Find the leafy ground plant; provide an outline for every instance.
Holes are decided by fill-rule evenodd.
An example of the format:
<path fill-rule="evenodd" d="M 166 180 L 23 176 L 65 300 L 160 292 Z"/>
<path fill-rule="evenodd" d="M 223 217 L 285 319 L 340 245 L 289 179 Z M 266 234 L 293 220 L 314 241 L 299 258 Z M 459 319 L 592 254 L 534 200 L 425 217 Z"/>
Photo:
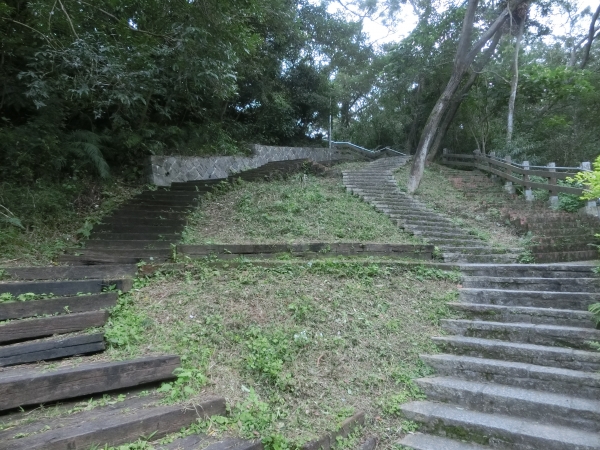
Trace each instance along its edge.
<path fill-rule="evenodd" d="M 258 267 L 248 263 L 224 270 L 203 262 L 188 264 L 183 271 L 157 275 L 137 283 L 112 317 L 106 333 L 111 347 L 103 357 L 117 358 L 166 352 L 180 354 L 183 367 L 177 380 L 161 388 L 171 404 L 198 400 L 209 393 L 226 396 L 231 412 L 226 418 L 215 418 L 201 426 L 244 437 L 260 438 L 268 449 L 285 449 L 313 439 L 332 429 L 355 411 L 362 410 L 371 418 L 364 431 L 381 437 L 382 448 L 389 448 L 406 430 L 398 410 L 403 402 L 423 397 L 412 379 L 431 373 L 420 361 L 418 354 L 437 351 L 429 337 L 440 334 L 439 318 L 453 316 L 446 303 L 455 299 L 458 274 L 425 267 L 399 267 L 319 260 L 314 263 L 273 268 Z"/>

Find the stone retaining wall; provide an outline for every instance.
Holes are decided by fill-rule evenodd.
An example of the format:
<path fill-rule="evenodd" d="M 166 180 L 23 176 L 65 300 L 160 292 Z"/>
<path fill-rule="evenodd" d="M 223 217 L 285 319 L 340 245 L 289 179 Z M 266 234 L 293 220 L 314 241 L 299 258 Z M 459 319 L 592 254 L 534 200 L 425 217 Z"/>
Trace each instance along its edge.
<path fill-rule="evenodd" d="M 193 157 L 177 156 L 150 156 L 150 183 L 159 186 L 168 186 L 173 182 L 180 182 L 218 178 L 224 178 L 233 173 L 261 166 L 269 162 L 307 158 L 317 162 L 340 159 L 356 159 L 361 157 L 360 153 L 341 149 L 337 149 L 301 147 L 279 147 L 256 145 L 252 147 L 252 155 L 248 157 L 238 156 Z"/>

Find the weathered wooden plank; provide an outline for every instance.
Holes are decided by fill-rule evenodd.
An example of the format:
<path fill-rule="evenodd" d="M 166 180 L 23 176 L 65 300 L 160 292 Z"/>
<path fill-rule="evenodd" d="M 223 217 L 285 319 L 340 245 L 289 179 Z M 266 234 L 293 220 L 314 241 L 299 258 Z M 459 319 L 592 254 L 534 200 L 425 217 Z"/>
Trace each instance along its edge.
<path fill-rule="evenodd" d="M 10 369 L 0 372 L 0 410 L 6 410 L 20 406 L 43 403 L 145 384 L 173 378 L 173 371 L 180 366 L 180 358 L 175 355 L 163 355 L 141 358 L 127 361 L 105 362 L 79 365 L 74 367 L 65 367 L 54 370 L 46 370 L 38 369 L 26 370 Z"/>
<path fill-rule="evenodd" d="M 72 255 L 61 255 L 56 259 L 62 263 L 72 265 L 86 265 L 109 264 L 113 263 L 118 264 L 126 264 L 139 263 L 140 261 L 155 262 L 166 262 L 171 257 L 161 256 L 145 256 L 147 257 L 140 256 L 118 256 L 91 254 L 85 254 L 80 256 Z M 126 291 L 124 288 L 120 290 Z"/>
<path fill-rule="evenodd" d="M 23 364 L 60 358 L 82 354 L 93 353 L 105 350 L 104 337 L 103 333 L 94 333 L 75 336 L 48 339 L 46 340 L 32 341 L 0 347 L 0 367 L 4 367 L 12 365 Z"/>
<path fill-rule="evenodd" d="M 115 285 L 117 289 L 128 291 L 131 287 L 132 282 L 130 278 L 122 279 L 108 279 L 104 280 L 100 279 L 80 280 L 52 281 L 40 281 L 14 282 L 0 283 L 0 293 L 9 293 L 15 296 L 28 293 L 39 295 L 43 294 L 59 296 L 74 295 L 81 293 L 99 293 L 109 286 Z"/>
<path fill-rule="evenodd" d="M 112 293 L 106 293 L 82 296 L 63 297 L 37 300 L 8 302 L 6 303 L 0 303 L 0 320 L 4 320 L 22 318 L 33 317 L 39 315 L 45 315 L 60 314 L 68 312 L 75 313 L 111 308 L 116 304 L 118 294 Z"/>
<path fill-rule="evenodd" d="M 134 263 L 127 265 L 101 265 L 86 267 L 60 266 L 48 267 L 27 267 L 9 268 L 1 269 L 13 279 L 26 280 L 58 280 L 67 279 L 71 280 L 94 279 L 114 279 L 124 277 L 131 277 L 135 275 L 137 271 L 137 267 Z"/>
<path fill-rule="evenodd" d="M 103 326 L 108 318 L 109 314 L 106 310 L 93 311 L 80 313 L 68 314 L 58 316 L 35 319 L 14 321 L 6 324 L 0 325 L 0 343 L 4 343 L 28 339 L 38 338 L 58 334 L 62 334 L 84 330 L 88 328 Z"/>
<path fill-rule="evenodd" d="M 215 415 L 224 415 L 226 411 L 225 400 L 220 397 L 208 397 L 192 407 L 172 406 L 154 406 L 131 408 L 120 408 L 116 411 L 107 410 L 102 414 L 92 411 L 79 414 L 79 421 L 73 421 L 69 426 L 56 426 L 37 434 L 24 438 L 8 440 L 0 443 L 0 450 L 27 450 L 31 449 L 58 450 L 70 449 L 79 450 L 123 444 L 136 441 L 141 437 L 152 436 L 153 439 L 159 439 L 170 433 L 175 432 L 194 423 L 199 419 L 205 419 Z"/>

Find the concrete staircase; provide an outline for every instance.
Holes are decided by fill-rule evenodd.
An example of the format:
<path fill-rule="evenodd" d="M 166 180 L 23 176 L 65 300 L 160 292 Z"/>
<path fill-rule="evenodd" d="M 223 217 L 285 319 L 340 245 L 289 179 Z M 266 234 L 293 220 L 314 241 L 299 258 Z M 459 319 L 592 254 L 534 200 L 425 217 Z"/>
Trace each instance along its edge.
<path fill-rule="evenodd" d="M 431 209 L 399 189 L 393 175 L 393 171 L 407 163 L 408 157 L 395 157 L 376 160 L 363 169 L 355 171 L 347 171 L 343 173 L 343 182 L 347 189 L 373 205 L 377 209 L 386 214 L 401 227 L 411 233 L 422 238 L 428 243 L 433 244 L 441 250 L 445 262 L 477 263 L 484 262 L 511 263 L 517 260 L 520 249 L 512 249 L 494 248 L 477 236 L 461 228 L 453 223 L 451 219 Z"/>
<path fill-rule="evenodd" d="M 600 282 L 589 265 L 466 265 L 461 267 L 464 277 L 459 303 L 449 305 L 464 314 L 465 319 L 441 321 L 448 335 L 433 338 L 444 353 L 422 356 L 423 361 L 436 370 L 437 376 L 415 380 L 427 396 L 427 401 L 414 402 L 403 405 L 402 410 L 406 417 L 420 424 L 420 433 L 407 435 L 399 444 L 416 450 L 469 449 L 516 449 L 583 450 L 600 449 L 600 353 L 588 346 L 590 341 L 600 342 L 600 333 L 587 310 L 589 304 L 600 301 Z"/>

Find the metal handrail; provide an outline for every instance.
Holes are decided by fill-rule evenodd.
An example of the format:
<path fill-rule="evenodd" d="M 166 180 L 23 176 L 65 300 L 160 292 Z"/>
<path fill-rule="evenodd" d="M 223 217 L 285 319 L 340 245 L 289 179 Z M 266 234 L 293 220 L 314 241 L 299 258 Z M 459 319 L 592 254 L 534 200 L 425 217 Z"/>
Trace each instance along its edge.
<path fill-rule="evenodd" d="M 524 167 L 528 167 L 531 169 L 535 168 L 544 169 L 551 169 L 547 166 L 542 166 L 526 165 L 512 161 L 509 163 L 505 160 L 500 157 L 487 154 L 486 156 L 495 160 L 506 163 L 516 166 L 524 168 Z M 591 171 L 591 170 L 578 167 L 552 167 L 552 169 L 559 170 L 584 171 Z"/>
<path fill-rule="evenodd" d="M 348 146 L 357 150 L 363 151 L 372 154 L 379 154 L 386 151 L 391 151 L 400 155 L 404 156 L 408 156 L 406 154 L 396 150 L 386 147 L 380 150 L 370 150 L 353 143 L 349 142 L 341 141 L 331 141 L 331 144 L 336 145 L 343 145 Z"/>

